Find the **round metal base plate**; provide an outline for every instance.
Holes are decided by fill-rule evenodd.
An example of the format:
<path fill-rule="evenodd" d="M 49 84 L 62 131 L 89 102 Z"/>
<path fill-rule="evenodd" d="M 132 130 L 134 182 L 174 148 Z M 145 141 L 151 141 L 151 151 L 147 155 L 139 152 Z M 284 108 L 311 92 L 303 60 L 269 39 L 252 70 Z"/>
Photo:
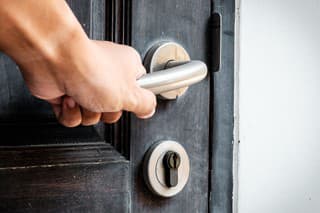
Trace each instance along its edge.
<path fill-rule="evenodd" d="M 144 159 L 143 168 L 143 173 L 145 181 L 148 187 L 153 193 L 162 197 L 171 197 L 177 194 L 182 191 L 188 181 L 190 169 L 189 158 L 184 148 L 178 143 L 174 141 L 168 141 L 161 141 L 153 145 L 147 152 Z M 165 183 L 165 169 L 163 165 L 163 157 L 168 151 L 172 151 L 176 152 L 180 155 L 181 159 L 181 163 L 178 169 L 178 185 L 174 187 L 167 187 Z"/>
<path fill-rule="evenodd" d="M 167 66 L 169 62 L 175 62 L 175 63 L 191 61 L 189 55 L 185 49 L 180 45 L 176 43 L 172 42 L 161 42 L 150 49 L 147 54 L 144 61 L 144 64 L 148 71 L 149 73 L 154 72 L 168 68 Z M 176 90 L 163 93 L 160 94 L 160 97 L 162 97 L 165 99 L 175 99 L 179 96 L 183 95 L 189 87 L 185 87 Z"/>

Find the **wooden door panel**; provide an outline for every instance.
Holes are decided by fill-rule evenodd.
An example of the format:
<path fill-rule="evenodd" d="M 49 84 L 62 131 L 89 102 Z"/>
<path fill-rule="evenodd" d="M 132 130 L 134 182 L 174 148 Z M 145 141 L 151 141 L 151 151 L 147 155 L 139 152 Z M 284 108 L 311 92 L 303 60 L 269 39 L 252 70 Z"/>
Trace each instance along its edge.
<path fill-rule="evenodd" d="M 128 212 L 130 207 L 129 165 L 127 161 L 114 150 L 110 145 L 103 143 L 99 143 L 92 145 L 53 147 L 36 147 L 2 148 L 0 151 L 0 211 L 3 212 Z"/>
<path fill-rule="evenodd" d="M 0 117 L 0 122 L 3 122 L 15 120 L 29 120 L 32 116 L 34 120 L 40 117 L 48 117 L 48 115 L 53 115 L 49 109 L 51 110 L 47 104 L 32 97 L 28 91 L 24 83 L 23 79 L 19 70 L 16 64 L 8 57 L 2 53 L 0 53 Z"/>
<path fill-rule="evenodd" d="M 209 78 L 201 83 L 191 87 L 186 94 L 174 101 L 158 101 L 157 111 L 155 115 L 152 119 L 143 121 L 133 117 L 131 120 L 131 133 L 130 138 L 131 146 L 130 159 L 133 164 L 133 186 L 132 207 L 134 212 L 206 212 L 208 208 L 208 194 L 209 126 Z M 166 40 L 175 41 L 183 45 L 189 53 L 192 59 L 206 61 L 206 38 L 207 22 L 210 15 L 210 1 L 204 0 L 186 0 L 182 1 L 178 0 L 163 0 L 161 1 L 149 0 L 132 1 L 132 45 L 144 56 L 150 47 L 157 42 Z M 186 149 L 189 155 L 191 164 L 190 177 L 188 183 L 183 191 L 175 197 L 168 199 L 162 199 L 151 194 L 144 184 L 141 172 L 141 164 L 144 155 L 148 148 L 155 142 L 164 139 L 172 139 L 181 143 Z"/>
<path fill-rule="evenodd" d="M 28 91 L 15 64 L 7 57 L 2 54 L 0 58 L 0 127 L 2 134 L 0 145 L 0 212 L 130 212 L 130 174 L 129 162 L 122 156 L 109 144 L 105 142 L 104 126 L 92 127 L 65 128 L 57 124 L 50 107 L 44 102 L 33 98 Z M 73 0 L 68 2 L 87 34 L 93 39 L 105 39 L 105 0 Z"/>
<path fill-rule="evenodd" d="M 232 80 L 226 78 L 232 77 L 233 67 L 230 63 L 233 51 L 232 36 L 232 15 L 225 22 L 228 27 L 223 33 L 223 41 L 227 43 L 228 51 L 222 60 L 225 65 L 221 68 L 224 72 L 217 75 L 212 79 L 213 74 L 200 83 L 190 88 L 185 95 L 173 101 L 159 100 L 155 116 L 148 120 L 141 120 L 126 112 L 120 122 L 112 126 L 100 124 L 94 127 L 82 127 L 70 129 L 58 125 L 48 104 L 32 97 L 25 86 L 16 65 L 5 55 L 0 54 L 0 127 L 4 136 L 12 140 L 0 140 L 0 212 L 153 212 L 205 212 L 212 211 L 231 212 L 232 191 L 232 147 L 227 143 L 232 137 L 232 96 L 225 98 L 224 82 L 228 82 L 228 92 L 232 89 Z M 219 1 L 214 7 L 213 0 L 140 0 L 136 1 L 126 0 L 67 0 L 87 34 L 94 39 L 109 40 L 130 45 L 137 49 L 143 58 L 151 46 L 160 41 L 175 41 L 185 47 L 192 59 L 208 62 L 208 44 L 207 35 L 208 27 L 207 23 L 213 8 L 224 12 L 233 10 L 230 2 Z M 174 198 L 164 199 L 153 195 L 145 185 L 142 175 L 142 163 L 144 155 L 153 143 L 166 138 L 180 142 L 189 154 L 191 166 L 189 181 L 184 190 Z M 210 124 L 210 109 L 218 120 Z M 228 10 L 223 11 L 225 5 L 229 5 Z M 220 104 L 212 103 L 213 99 Z M 215 82 L 217 86 L 209 84 Z M 110 142 L 114 147 L 104 141 Z"/>

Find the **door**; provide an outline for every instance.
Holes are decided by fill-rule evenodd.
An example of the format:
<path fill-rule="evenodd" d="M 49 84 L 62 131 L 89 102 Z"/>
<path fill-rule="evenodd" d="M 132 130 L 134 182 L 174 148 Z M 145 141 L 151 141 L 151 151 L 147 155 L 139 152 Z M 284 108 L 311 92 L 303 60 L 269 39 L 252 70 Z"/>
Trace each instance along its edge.
<path fill-rule="evenodd" d="M 85 30 L 92 39 L 108 40 L 133 46 L 144 58 L 151 47 L 160 42 L 167 41 L 178 43 L 186 49 L 192 60 L 200 60 L 207 63 L 209 72 L 207 78 L 197 84 L 190 87 L 185 94 L 174 100 L 158 99 L 157 111 L 154 117 L 148 120 L 141 120 L 126 112 L 120 121 L 113 125 L 100 124 L 90 127 L 65 128 L 57 124 L 48 105 L 30 96 L 14 63 L 3 54 L 0 59 L 1 91 L 0 108 L 2 140 L 0 151 L 0 212 L 7 212 L 227 212 L 232 212 L 232 153 L 233 109 L 233 35 L 234 5 L 233 1 L 185 0 L 181 1 L 165 0 L 161 1 L 151 0 L 130 1 L 124 0 L 69 0 L 69 4 Z M 165 140 L 177 141 L 186 150 L 190 164 L 190 173 L 187 183 L 180 193 L 170 198 L 164 198 L 151 192 L 143 176 L 143 163 L 147 151 L 156 143 Z M 215 42 L 217 34 L 211 33 L 217 31 L 219 25 L 212 24 L 215 11 L 222 15 L 221 61 L 220 72 L 214 73 L 217 55 L 215 50 L 219 49 L 219 43 Z"/>

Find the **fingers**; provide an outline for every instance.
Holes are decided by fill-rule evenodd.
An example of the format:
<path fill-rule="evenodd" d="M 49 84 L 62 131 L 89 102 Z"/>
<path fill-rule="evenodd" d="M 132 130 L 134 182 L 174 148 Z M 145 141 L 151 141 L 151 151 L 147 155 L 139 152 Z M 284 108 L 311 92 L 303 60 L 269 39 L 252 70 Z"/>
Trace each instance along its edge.
<path fill-rule="evenodd" d="M 80 108 L 79 106 L 71 97 L 65 96 L 62 100 L 61 104 L 52 104 L 53 110 L 59 122 L 63 125 L 67 127 L 74 127 L 80 125 L 82 120 Z"/>
<path fill-rule="evenodd" d="M 89 64 L 88 69 L 92 75 L 83 77 L 88 77 L 88 81 L 81 78 L 79 82 L 74 83 L 73 88 L 68 90 L 68 95 L 72 94 L 72 98 L 66 95 L 60 99 L 51 101 L 54 111 L 60 123 L 66 126 L 71 127 L 79 125 L 93 125 L 101 120 L 107 123 L 114 123 L 120 119 L 122 112 L 114 112 L 124 110 L 132 112 L 139 118 L 149 118 L 155 113 L 156 101 L 155 95 L 149 91 L 139 87 L 136 82 L 136 79 L 144 75 L 146 71 L 142 64 L 139 53 L 131 47 L 123 45 L 119 45 L 109 42 L 95 42 L 98 44 L 92 46 L 93 50 L 97 51 L 97 57 L 103 56 L 107 60 L 96 60 L 103 61 L 99 66 Z M 109 72 L 104 72 L 106 68 Z M 124 57 L 126 60 L 122 61 Z M 96 69 L 100 67 L 102 69 Z"/>
<path fill-rule="evenodd" d="M 82 108 L 81 109 L 82 120 L 81 124 L 85 126 L 95 125 L 96 124 L 100 121 L 101 115 L 101 113 L 92 112 L 86 109 Z"/>
<path fill-rule="evenodd" d="M 140 65 L 141 66 L 137 66 L 139 67 L 136 74 L 136 79 L 138 79 L 142 77 L 142 76 L 146 74 L 146 71 L 144 67 Z"/>
<path fill-rule="evenodd" d="M 65 96 L 65 97 L 54 99 L 48 101 L 52 106 L 54 112 L 58 121 L 63 125 L 67 127 L 75 127 L 81 124 L 87 126 L 97 124 L 100 120 L 106 123 L 114 123 L 118 121 L 122 115 L 122 111 L 118 112 L 110 112 L 100 113 L 92 112 L 86 109 L 80 107 L 71 97 Z"/>
<path fill-rule="evenodd" d="M 109 124 L 117 122 L 121 117 L 122 115 L 122 111 L 118 112 L 107 112 L 103 113 L 101 117 L 101 121 L 106 122 L 104 123 L 109 123 Z"/>
<path fill-rule="evenodd" d="M 147 73 L 141 62 L 141 58 L 138 52 L 134 48 L 124 45 L 120 45 L 109 42 L 97 42 L 97 43 L 101 48 L 102 46 L 109 55 L 111 51 L 114 59 L 122 58 L 125 56 L 126 60 L 124 64 L 122 60 L 120 64 L 121 65 L 120 69 L 124 70 L 123 75 L 120 79 L 124 79 L 122 80 L 125 81 L 125 84 L 120 84 L 123 88 L 128 87 L 124 90 L 127 91 L 121 95 L 121 105 L 123 110 L 129 111 L 134 113 L 140 118 L 149 118 L 154 114 L 155 110 L 156 103 L 156 99 L 153 93 L 141 88 L 136 84 L 136 80 Z M 118 83 L 123 83 L 122 81 Z"/>
<path fill-rule="evenodd" d="M 124 108 L 125 106 L 125 110 L 133 112 L 136 116 L 143 119 L 150 118 L 155 113 L 156 103 L 156 98 L 154 94 L 150 91 L 136 86 L 136 87 L 128 97 L 127 99 L 126 97 Z"/>
<path fill-rule="evenodd" d="M 85 126 L 93 125 L 99 122 L 100 120 L 106 123 L 115 123 L 120 119 L 122 115 L 122 111 L 118 112 L 110 112 L 98 113 L 90 111 L 80 107 L 71 97 L 65 96 L 65 97 L 58 99 L 48 101 L 52 106 L 54 112 L 59 122 L 63 125 L 67 127 L 75 127 L 81 124 Z M 150 91 L 140 88 L 136 88 L 135 92 L 133 92 L 134 96 L 127 104 L 126 110 L 131 111 L 136 114 L 136 116 L 143 119 L 151 117 L 155 112 L 156 103 L 155 96 Z M 130 98 L 127 99 L 130 100 Z"/>

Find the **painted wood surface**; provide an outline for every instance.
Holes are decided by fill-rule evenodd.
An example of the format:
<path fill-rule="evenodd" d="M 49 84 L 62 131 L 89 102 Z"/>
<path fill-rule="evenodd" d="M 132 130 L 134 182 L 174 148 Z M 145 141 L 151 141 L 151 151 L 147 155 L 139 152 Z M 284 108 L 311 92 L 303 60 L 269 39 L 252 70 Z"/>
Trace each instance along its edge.
<path fill-rule="evenodd" d="M 93 144 L 77 146 L 53 147 L 44 146 L 38 147 L 1 148 L 0 153 L 0 211 L 3 212 L 128 212 L 130 200 L 129 181 L 129 163 L 115 151 L 113 147 L 105 143 Z"/>
<path fill-rule="evenodd" d="M 201 83 L 191 87 L 186 94 L 175 101 L 159 101 L 156 114 L 152 119 L 143 121 L 132 116 L 131 125 L 130 143 L 131 143 L 130 159 L 132 166 L 132 208 L 133 212 L 208 212 L 208 198 L 209 124 L 209 80 L 208 78 Z M 208 18 L 210 17 L 210 1 L 202 0 L 195 1 L 189 0 L 180 1 L 176 0 L 164 0 L 160 1 L 150 0 L 132 1 L 132 45 L 144 56 L 150 47 L 157 42 L 165 40 L 175 41 L 183 45 L 189 53 L 192 59 L 206 60 L 206 30 Z M 188 184 L 184 190 L 175 197 L 168 199 L 162 199 L 152 195 L 146 187 L 142 179 L 141 164 L 144 155 L 147 150 L 153 143 L 166 139 L 171 139 L 180 142 L 185 148 L 189 154 L 191 165 L 191 172 Z"/>
<path fill-rule="evenodd" d="M 45 103 L 32 97 L 25 86 L 17 66 L 7 57 L 1 54 L 0 59 L 0 123 L 2 138 L 0 144 L 0 212 L 130 212 L 130 207 L 129 162 L 123 157 L 110 145 L 103 140 L 104 131 L 100 131 L 103 125 L 98 128 L 90 127 L 80 127 L 73 129 L 67 129 L 57 124 L 49 106 Z M 105 0 L 73 0 L 68 2 L 87 34 L 93 39 L 105 39 Z"/>
<path fill-rule="evenodd" d="M 80 127 L 70 131 L 56 124 L 49 106 L 30 96 L 14 63 L 4 55 L 0 55 L 0 90 L 0 117 L 5 121 L 2 130 L 8 133 L 13 130 L 20 132 L 9 141 L 0 142 L 0 199 L 4 201 L 0 205 L 0 211 L 31 212 L 174 212 L 230 212 L 231 191 L 230 172 L 230 147 L 227 143 L 230 137 L 230 116 L 224 107 L 230 108 L 230 96 L 225 98 L 224 81 L 230 93 L 231 61 L 232 45 L 231 16 L 227 23 L 228 28 L 222 34 L 227 50 L 224 54 L 222 70 L 213 79 L 211 75 L 202 82 L 190 88 L 186 94 L 175 101 L 167 101 L 159 100 L 155 116 L 148 120 L 140 120 L 126 112 L 118 124 L 111 126 L 100 125 L 96 128 Z M 180 0 L 141 0 L 137 1 L 123 0 L 70 0 L 68 2 L 88 35 L 95 39 L 105 39 L 120 43 L 131 45 L 138 50 L 143 58 L 149 48 L 159 41 L 176 41 L 185 47 L 192 59 L 208 61 L 208 23 L 212 6 L 210 0 Z M 191 162 L 191 175 L 186 188 L 176 197 L 169 199 L 162 199 L 151 194 L 143 181 L 141 164 L 145 153 L 152 144 L 163 139 L 171 139 L 179 142 L 187 149 Z M 226 4 L 222 1 L 215 6 L 220 9 Z M 228 7 L 224 14 L 228 14 L 232 9 Z M 213 115 L 218 119 L 210 123 Z M 11 145 L 20 145 L 20 147 L 7 147 Z M 111 142 L 113 147 L 104 142 Z M 213 113 L 210 118 L 210 109 Z"/>
<path fill-rule="evenodd" d="M 211 136 L 211 178 L 210 187 L 211 189 L 210 212 L 217 213 L 232 213 L 233 183 L 233 145 L 234 109 L 234 30 L 235 4 L 233 0 L 215 0 L 213 3 L 213 12 L 219 12 L 222 18 L 221 47 L 222 50 L 220 71 L 212 74 L 211 97 L 212 102 L 211 107 L 212 116 L 211 119 L 212 124 L 210 128 Z"/>

